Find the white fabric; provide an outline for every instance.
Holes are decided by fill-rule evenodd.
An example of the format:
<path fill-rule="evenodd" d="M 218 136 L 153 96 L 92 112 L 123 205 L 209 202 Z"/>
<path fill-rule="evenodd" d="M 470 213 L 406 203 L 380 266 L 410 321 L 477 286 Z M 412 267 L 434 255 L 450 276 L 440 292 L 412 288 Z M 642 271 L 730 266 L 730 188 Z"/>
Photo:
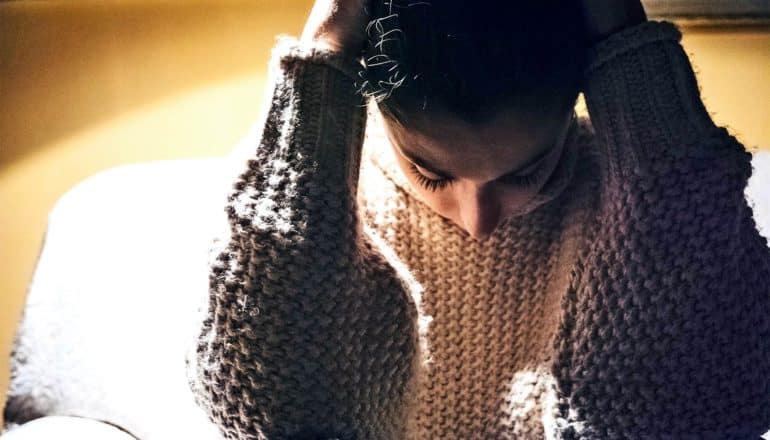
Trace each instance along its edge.
<path fill-rule="evenodd" d="M 133 440 L 133 437 L 110 425 L 91 419 L 74 417 L 52 416 L 34 420 L 2 435 L 2 440 L 122 440 Z"/>

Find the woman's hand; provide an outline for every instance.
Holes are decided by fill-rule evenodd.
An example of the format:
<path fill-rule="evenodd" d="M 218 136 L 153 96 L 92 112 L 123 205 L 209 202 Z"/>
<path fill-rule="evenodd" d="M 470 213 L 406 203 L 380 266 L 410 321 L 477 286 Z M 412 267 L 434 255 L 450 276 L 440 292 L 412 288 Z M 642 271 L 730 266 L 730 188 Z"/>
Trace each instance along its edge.
<path fill-rule="evenodd" d="M 349 54 L 355 57 L 359 56 L 364 48 L 366 37 L 366 28 L 370 15 L 369 0 L 316 0 L 304 28 L 301 39 L 310 42 L 319 43 L 333 50 Z"/>
<path fill-rule="evenodd" d="M 584 21 L 589 40 L 593 43 L 600 41 L 612 34 L 626 28 L 643 22 L 647 20 L 644 9 L 640 0 L 581 0 L 583 5 L 584 13 Z"/>

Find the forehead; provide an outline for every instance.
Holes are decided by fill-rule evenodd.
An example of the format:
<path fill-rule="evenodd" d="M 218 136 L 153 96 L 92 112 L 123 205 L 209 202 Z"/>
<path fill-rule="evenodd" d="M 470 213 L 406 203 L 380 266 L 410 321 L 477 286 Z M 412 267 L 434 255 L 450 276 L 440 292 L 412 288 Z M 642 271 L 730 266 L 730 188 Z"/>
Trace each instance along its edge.
<path fill-rule="evenodd" d="M 561 130 L 571 113 L 548 108 L 521 109 L 512 107 L 501 111 L 484 124 L 472 124 L 447 113 L 423 112 L 410 117 L 409 129 L 384 118 L 383 125 L 393 147 L 408 157 L 417 157 L 434 168 L 453 176 L 482 181 L 491 180 L 523 166 L 534 157 L 553 147 Z"/>

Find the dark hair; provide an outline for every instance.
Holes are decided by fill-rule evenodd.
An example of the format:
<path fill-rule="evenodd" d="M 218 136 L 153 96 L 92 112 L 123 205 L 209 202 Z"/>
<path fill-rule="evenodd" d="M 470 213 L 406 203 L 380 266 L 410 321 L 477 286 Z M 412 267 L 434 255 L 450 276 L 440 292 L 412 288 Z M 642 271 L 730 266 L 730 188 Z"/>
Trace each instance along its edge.
<path fill-rule="evenodd" d="M 501 107 L 516 100 L 548 94 L 577 98 L 584 66 L 586 46 L 581 7 L 578 0 L 475 0 L 374 0 L 370 23 L 367 28 L 367 43 L 364 55 L 365 69 L 361 72 L 360 93 L 375 100 L 383 114 L 405 125 L 406 115 L 414 111 L 440 108 L 471 122 L 480 122 L 488 119 Z"/>

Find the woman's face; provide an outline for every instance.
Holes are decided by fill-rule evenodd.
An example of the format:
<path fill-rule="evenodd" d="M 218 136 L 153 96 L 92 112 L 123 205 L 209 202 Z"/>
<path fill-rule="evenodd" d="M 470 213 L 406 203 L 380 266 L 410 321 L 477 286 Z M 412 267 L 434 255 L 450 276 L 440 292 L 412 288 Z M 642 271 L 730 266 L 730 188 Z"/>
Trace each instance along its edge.
<path fill-rule="evenodd" d="M 413 188 L 433 210 L 465 230 L 477 240 L 485 240 L 501 221 L 525 205 L 542 187 L 557 165 L 573 114 L 572 107 L 543 105 L 539 107 L 530 105 L 522 108 L 509 108 L 500 112 L 489 122 L 474 126 L 450 114 L 419 113 L 409 118 L 409 129 L 382 117 L 382 122 L 400 168 Z"/>

